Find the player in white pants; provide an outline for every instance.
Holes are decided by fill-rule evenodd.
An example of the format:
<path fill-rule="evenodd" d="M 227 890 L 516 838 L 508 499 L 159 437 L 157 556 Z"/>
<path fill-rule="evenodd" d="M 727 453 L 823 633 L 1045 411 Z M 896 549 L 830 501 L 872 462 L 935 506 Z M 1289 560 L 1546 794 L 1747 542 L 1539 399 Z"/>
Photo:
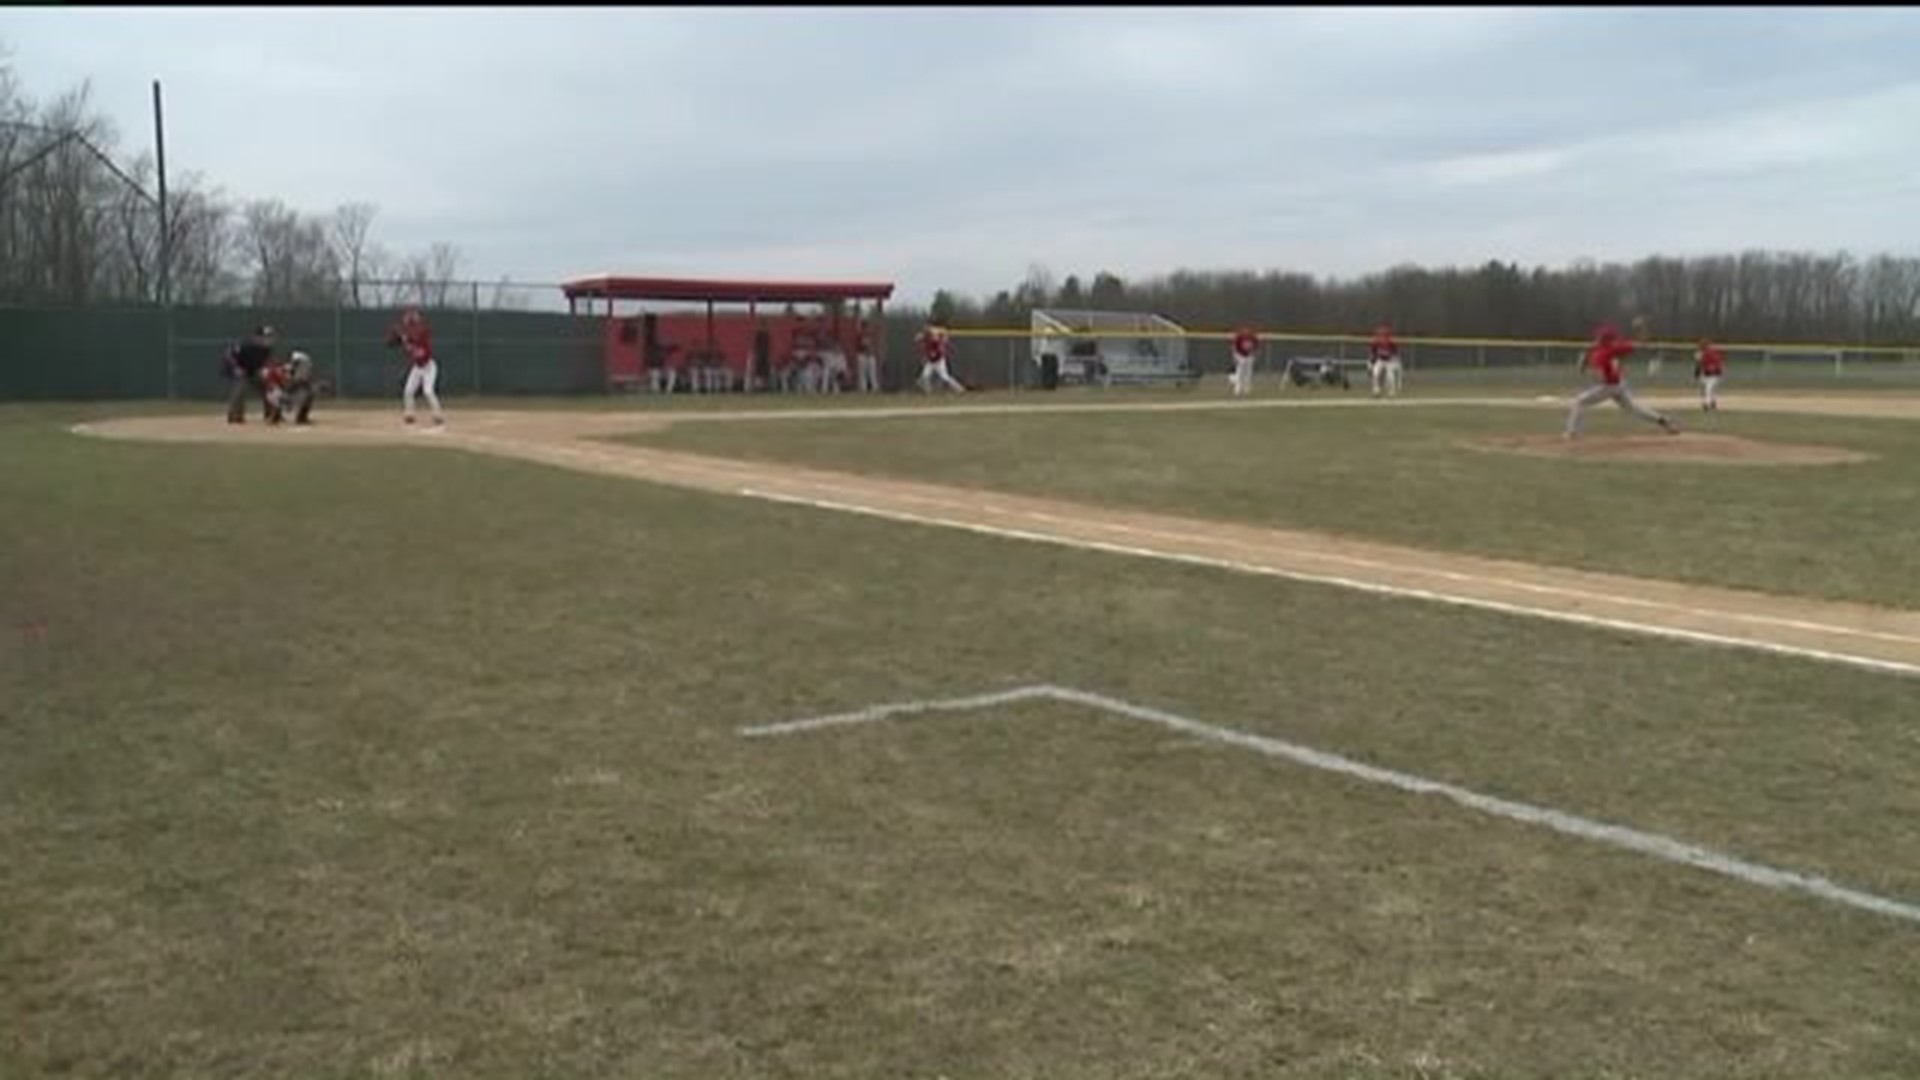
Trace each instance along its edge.
<path fill-rule="evenodd" d="M 400 346 L 408 357 L 410 368 L 403 393 L 404 423 L 415 423 L 415 399 L 424 392 L 436 428 L 444 424 L 444 415 L 436 393 L 437 367 L 433 354 L 430 329 L 418 309 L 408 309 L 403 316 L 400 326 L 390 337 L 390 341 Z"/>
<path fill-rule="evenodd" d="M 839 394 L 842 390 L 842 382 L 847 373 L 848 367 L 846 356 L 838 342 L 833 342 L 822 354 L 824 384 L 823 389 L 826 394 Z"/>
<path fill-rule="evenodd" d="M 859 390 L 863 393 L 878 393 L 880 388 L 878 361 L 869 343 L 862 339 L 859 345 L 857 361 L 858 369 Z"/>
<path fill-rule="evenodd" d="M 1397 397 L 1401 389 L 1403 369 L 1397 345 L 1389 326 L 1383 323 L 1375 330 L 1370 346 L 1370 370 L 1372 397 L 1378 398 L 1382 396 Z"/>
<path fill-rule="evenodd" d="M 1578 437 L 1584 412 L 1587 408 L 1610 399 L 1624 410 L 1644 420 L 1658 425 L 1669 434 L 1678 435 L 1680 431 L 1669 418 L 1640 404 L 1632 395 L 1625 383 L 1621 360 L 1634 352 L 1634 344 L 1629 340 L 1620 338 L 1614 329 L 1603 326 L 1597 333 L 1595 344 L 1588 351 L 1585 364 L 1601 380 L 1575 398 L 1565 431 L 1565 438 L 1570 440 Z"/>
<path fill-rule="evenodd" d="M 1230 378 L 1230 388 L 1233 396 L 1245 396 L 1251 393 L 1255 364 L 1260 344 L 1258 334 L 1250 328 L 1242 327 L 1235 332 L 1231 345 L 1233 372 Z"/>
<path fill-rule="evenodd" d="M 1700 383 L 1701 391 L 1701 406 L 1703 411 L 1718 412 L 1718 387 L 1724 375 L 1725 355 L 1707 339 L 1701 339 L 1695 358 L 1695 374 Z"/>
<path fill-rule="evenodd" d="M 939 381 L 955 392 L 964 393 L 966 387 L 951 375 L 949 368 L 950 347 L 948 334 L 945 328 L 936 324 L 930 324 L 921 332 L 920 339 L 923 355 L 923 368 L 918 382 L 923 393 L 930 393 L 933 383 Z"/>

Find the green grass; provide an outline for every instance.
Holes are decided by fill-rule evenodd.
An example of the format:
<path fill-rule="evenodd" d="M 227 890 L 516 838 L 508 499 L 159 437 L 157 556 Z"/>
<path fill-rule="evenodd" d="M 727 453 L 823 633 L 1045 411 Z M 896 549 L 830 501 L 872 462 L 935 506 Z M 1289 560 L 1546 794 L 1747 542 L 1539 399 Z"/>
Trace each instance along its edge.
<path fill-rule="evenodd" d="M 408 450 L 130 446 L 68 437 L 64 410 L 10 410 L 0 430 L 0 860 L 0 1075 L 20 1076 L 872 1077 L 1912 1076 L 1920 1067 L 1920 927 L 1729 881 L 1054 704 L 764 741 L 738 739 L 735 727 L 906 698 L 1054 680 L 1798 868 L 1909 899 L 1920 897 L 1920 746 L 1910 731 L 1913 682 L 1846 670 L 662 489 L 505 461 Z"/>
<path fill-rule="evenodd" d="M 1684 415 L 1683 423 L 1749 438 L 1848 447 L 1878 456 L 1868 463 L 1816 467 L 1743 467 L 1549 459 L 1485 452 L 1462 444 L 1486 434 L 1556 433 L 1565 418 L 1558 409 L 1436 407 L 1096 415 L 1011 415 L 681 426 L 630 440 L 711 454 L 940 481 L 965 486 L 1348 534 L 1404 544 L 1643 576 L 1908 607 L 1920 606 L 1920 578 L 1910 572 L 1909 537 L 1920 531 L 1920 490 L 1912 482 L 1911 462 L 1920 456 L 1920 423 L 1724 413 L 1709 423 Z M 1589 418 L 1593 434 L 1652 429 L 1610 409 Z"/>

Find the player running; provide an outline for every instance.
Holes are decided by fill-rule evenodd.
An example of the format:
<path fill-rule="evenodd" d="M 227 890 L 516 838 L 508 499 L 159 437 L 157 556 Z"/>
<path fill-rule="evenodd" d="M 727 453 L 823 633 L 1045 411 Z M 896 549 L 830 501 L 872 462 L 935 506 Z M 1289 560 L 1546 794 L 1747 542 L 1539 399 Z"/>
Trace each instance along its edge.
<path fill-rule="evenodd" d="M 403 394 L 404 422 L 410 425 L 415 423 L 415 399 L 418 394 L 424 393 L 437 429 L 444 424 L 444 415 L 435 391 L 438 371 L 432 348 L 431 329 L 417 308 L 409 308 L 403 315 L 400 325 L 389 336 L 389 344 L 401 347 L 408 357 L 410 368 Z"/>
<path fill-rule="evenodd" d="M 921 332 L 918 339 L 923 354 L 923 367 L 918 382 L 923 393 L 931 392 L 932 384 L 937 380 L 955 392 L 964 394 L 965 388 L 949 371 L 950 341 L 946 327 L 931 321 Z"/>
<path fill-rule="evenodd" d="M 1373 398 L 1381 397 L 1384 389 L 1388 397 L 1397 397 L 1401 389 L 1403 369 L 1398 347 L 1389 325 L 1383 322 L 1375 329 L 1369 348 L 1369 366 Z"/>
<path fill-rule="evenodd" d="M 1230 382 L 1231 393 L 1235 396 L 1244 396 L 1250 394 L 1252 386 L 1254 366 L 1260 344 L 1259 335 L 1250 327 L 1243 327 L 1235 331 L 1231 344 L 1231 348 L 1234 367 Z"/>
<path fill-rule="evenodd" d="M 1702 397 L 1701 406 L 1703 411 L 1714 412 L 1718 410 L 1718 387 L 1724 375 L 1725 360 L 1722 351 L 1709 340 L 1702 338 L 1699 343 L 1695 358 L 1694 375 L 1700 384 Z"/>
<path fill-rule="evenodd" d="M 1623 409 L 1642 419 L 1656 424 L 1670 434 L 1679 435 L 1679 430 L 1669 418 L 1640 404 L 1632 395 L 1626 384 L 1621 361 L 1634 353 L 1635 346 L 1632 340 L 1621 338 L 1613 327 L 1604 325 L 1597 330 L 1595 342 L 1586 353 L 1585 364 L 1600 381 L 1575 398 L 1564 436 L 1570 440 L 1577 437 L 1585 408 L 1605 400 L 1612 400 Z"/>

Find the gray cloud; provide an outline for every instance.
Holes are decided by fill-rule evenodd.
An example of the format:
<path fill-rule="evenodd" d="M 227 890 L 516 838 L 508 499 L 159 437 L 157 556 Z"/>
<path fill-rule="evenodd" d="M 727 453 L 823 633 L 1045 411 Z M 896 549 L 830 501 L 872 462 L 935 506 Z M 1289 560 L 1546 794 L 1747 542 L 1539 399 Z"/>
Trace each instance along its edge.
<path fill-rule="evenodd" d="M 312 211 L 359 198 L 380 204 L 379 236 L 393 248 L 458 243 L 476 276 L 547 280 L 604 269 L 689 274 L 890 278 L 916 299 L 945 284 L 980 293 L 1016 282 L 1030 265 L 1138 275 L 1192 266 L 1354 274 L 1405 262 L 1545 261 L 1766 247 L 1914 251 L 1920 151 L 1907 133 L 1920 109 L 1920 13 L 1899 9 L 1071 9 L 97 10 L 17 9 L 0 22 L 22 80 L 44 96 L 87 76 L 132 149 L 148 145 L 147 80 L 167 84 L 171 167 L 202 172 L 239 197 L 275 195 Z"/>

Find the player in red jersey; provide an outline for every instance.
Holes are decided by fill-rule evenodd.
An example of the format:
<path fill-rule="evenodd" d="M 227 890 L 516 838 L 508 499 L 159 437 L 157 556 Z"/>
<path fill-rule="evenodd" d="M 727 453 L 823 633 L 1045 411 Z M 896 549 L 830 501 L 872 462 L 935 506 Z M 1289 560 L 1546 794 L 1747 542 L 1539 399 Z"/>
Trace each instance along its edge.
<path fill-rule="evenodd" d="M 1703 411 L 1713 412 L 1718 410 L 1717 389 L 1724 375 L 1725 361 L 1723 352 L 1709 340 L 1704 338 L 1700 340 L 1695 360 L 1695 377 L 1700 382 L 1702 397 L 1701 407 Z"/>
<path fill-rule="evenodd" d="M 1372 395 L 1378 399 L 1385 389 L 1387 396 L 1397 397 L 1402 384 L 1403 368 L 1397 344 L 1389 325 L 1383 322 L 1375 329 L 1369 348 L 1369 368 L 1372 386 Z"/>
<path fill-rule="evenodd" d="M 949 371 L 950 341 L 946 328 L 937 323 L 929 323 L 920 334 L 918 340 L 922 351 L 923 363 L 919 384 L 923 393 L 930 392 L 934 381 L 938 380 L 955 392 L 965 392 L 965 388 Z"/>
<path fill-rule="evenodd" d="M 1233 396 L 1244 396 L 1251 393 L 1254 367 L 1260 345 L 1259 334 L 1249 327 L 1240 327 L 1233 335 L 1231 346 L 1234 369 L 1229 383 Z"/>
<path fill-rule="evenodd" d="M 1634 342 L 1622 337 L 1612 326 L 1602 326 L 1597 330 L 1595 340 L 1586 352 L 1585 365 L 1598 381 L 1575 399 L 1565 432 L 1566 439 L 1577 438 L 1585 408 L 1606 400 L 1612 400 L 1623 409 L 1644 420 L 1657 424 L 1670 434 L 1678 435 L 1679 431 L 1669 418 L 1642 405 L 1633 397 L 1626 384 L 1621 361 L 1635 352 Z"/>
<path fill-rule="evenodd" d="M 404 422 L 412 425 L 415 421 L 415 400 L 417 395 L 424 393 L 431 411 L 436 428 L 444 424 L 444 415 L 435 391 L 438 370 L 433 352 L 431 330 L 418 308 L 409 308 L 403 315 L 400 325 L 389 336 L 389 344 L 402 348 L 409 362 L 409 371 L 403 394 Z"/>
<path fill-rule="evenodd" d="M 277 425 L 283 422 L 287 404 L 290 378 L 287 366 L 276 360 L 268 363 L 262 374 L 266 421 L 271 425 Z"/>

